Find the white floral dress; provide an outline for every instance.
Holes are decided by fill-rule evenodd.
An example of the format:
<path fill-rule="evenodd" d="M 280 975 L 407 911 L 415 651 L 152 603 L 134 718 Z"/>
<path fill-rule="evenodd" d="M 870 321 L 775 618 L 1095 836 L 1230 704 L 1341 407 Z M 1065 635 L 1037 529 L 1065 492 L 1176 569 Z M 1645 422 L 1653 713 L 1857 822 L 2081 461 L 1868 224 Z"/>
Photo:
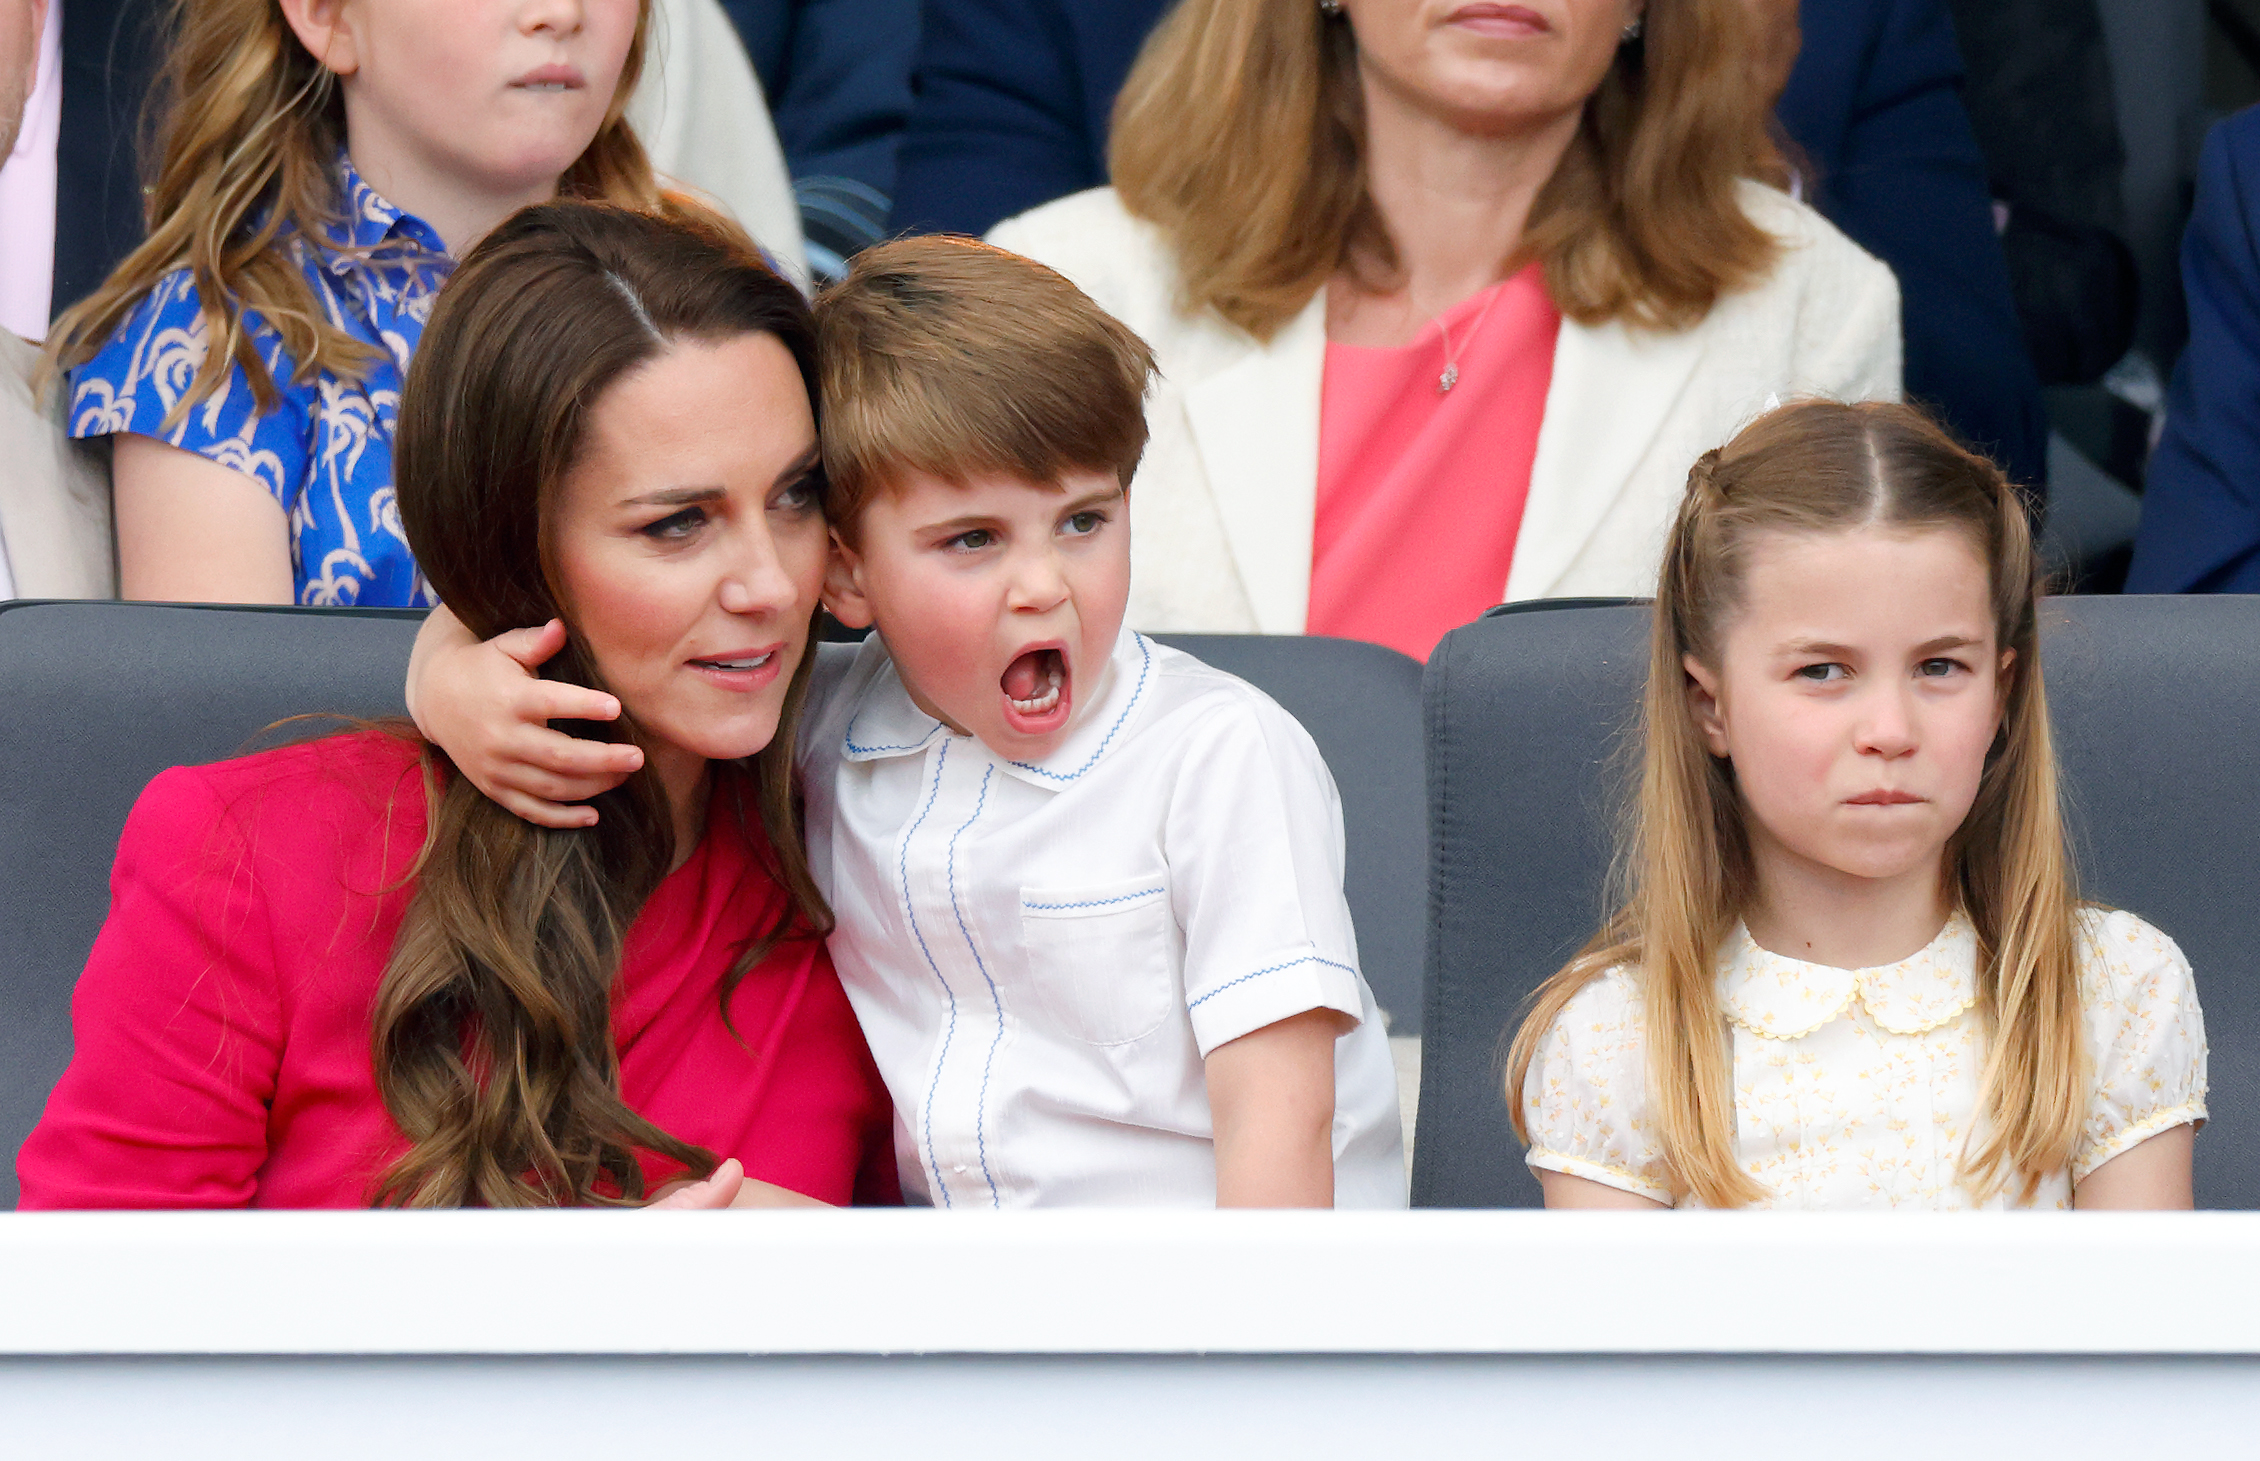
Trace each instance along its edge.
<path fill-rule="evenodd" d="M 1737 1149 L 1743 1168 L 1771 1193 L 1754 1206 L 1807 1209 L 1950 1209 L 2017 1206 L 2015 1187 L 1980 1202 L 1958 1179 L 1958 1162 L 1977 1112 L 1986 1038 L 1976 1003 L 1976 936 L 1958 914 L 1924 950 L 1897 965 L 1845 971 L 1763 951 L 1738 924 L 1721 954 L 1720 993 L 1732 1045 Z M 2172 940 L 2130 913 L 2084 910 L 2079 974 L 2092 1085 L 2071 1168 L 2042 1182 L 2031 1206 L 2069 1208 L 2073 1182 L 2154 1133 L 2206 1119 L 2206 1044 L 2190 966 Z M 1564 1007 L 1533 1060 L 1523 1092 L 1533 1168 L 1575 1175 L 1661 1202 L 1673 1202 L 1648 1097 L 1641 1001 L 1635 973 L 1619 967 L 1593 980 Z"/>

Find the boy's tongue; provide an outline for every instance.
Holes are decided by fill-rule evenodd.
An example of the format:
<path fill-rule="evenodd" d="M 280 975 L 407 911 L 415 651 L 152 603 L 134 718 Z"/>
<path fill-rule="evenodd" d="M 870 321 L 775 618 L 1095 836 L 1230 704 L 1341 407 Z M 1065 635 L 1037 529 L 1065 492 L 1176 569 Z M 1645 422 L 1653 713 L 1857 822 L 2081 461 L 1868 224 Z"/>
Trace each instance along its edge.
<path fill-rule="evenodd" d="M 1006 695 L 1014 700 L 1027 701 L 1039 698 L 1050 688 L 1052 671 L 1058 652 L 1049 648 L 1023 653 L 1010 664 L 1001 679 L 1001 687 Z"/>

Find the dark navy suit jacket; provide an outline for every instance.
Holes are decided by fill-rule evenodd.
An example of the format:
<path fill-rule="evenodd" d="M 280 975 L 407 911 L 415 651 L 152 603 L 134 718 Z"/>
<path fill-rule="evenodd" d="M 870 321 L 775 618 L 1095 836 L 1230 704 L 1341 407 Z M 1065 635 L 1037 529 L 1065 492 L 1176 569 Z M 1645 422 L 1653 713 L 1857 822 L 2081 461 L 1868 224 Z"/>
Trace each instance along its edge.
<path fill-rule="evenodd" d="M 137 143 L 144 104 L 158 63 L 158 23 L 163 7 L 154 0 L 68 0 L 63 9 L 61 57 L 62 97 L 58 154 L 53 309 L 57 314 L 98 287 L 119 260 L 142 240 L 144 231 Z"/>
<path fill-rule="evenodd" d="M 2260 107 L 2228 117 L 2213 129 L 2203 148 L 2193 214 L 2183 245 L 2181 265 L 2191 333 L 2170 385 L 2164 433 L 2147 471 L 2142 520 L 2125 590 L 2132 592 L 2260 592 Z"/>
<path fill-rule="evenodd" d="M 1991 212 L 1984 165 L 1960 99 L 1961 59 L 1943 0 L 1807 0 L 1802 7 L 1803 49 L 1778 111 L 1782 125 L 1814 166 L 1813 202 L 1850 236 L 1895 269 L 1902 288 L 1908 392 L 1938 408 L 1964 437 L 1993 451 L 2021 483 L 2045 481 L 2046 425 L 2039 389 L 2023 341 Z M 1146 34 L 1168 8 L 1168 0 L 927 0 L 911 113 L 901 150 L 893 223 L 898 230 L 981 233 L 1006 216 L 1106 181 L 1105 148 L 1111 105 Z"/>

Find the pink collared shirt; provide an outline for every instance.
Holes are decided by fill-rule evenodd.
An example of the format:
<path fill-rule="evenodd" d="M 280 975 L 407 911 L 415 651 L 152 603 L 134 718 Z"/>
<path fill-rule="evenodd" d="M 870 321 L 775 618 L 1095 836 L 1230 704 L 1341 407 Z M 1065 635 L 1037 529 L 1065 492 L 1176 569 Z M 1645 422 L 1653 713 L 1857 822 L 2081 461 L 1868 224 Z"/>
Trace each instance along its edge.
<path fill-rule="evenodd" d="M 0 167 L 0 326 L 34 342 L 44 339 L 50 318 L 55 238 L 61 101 L 61 12 L 65 0 L 51 0 L 40 42 L 35 82 L 12 153 Z"/>

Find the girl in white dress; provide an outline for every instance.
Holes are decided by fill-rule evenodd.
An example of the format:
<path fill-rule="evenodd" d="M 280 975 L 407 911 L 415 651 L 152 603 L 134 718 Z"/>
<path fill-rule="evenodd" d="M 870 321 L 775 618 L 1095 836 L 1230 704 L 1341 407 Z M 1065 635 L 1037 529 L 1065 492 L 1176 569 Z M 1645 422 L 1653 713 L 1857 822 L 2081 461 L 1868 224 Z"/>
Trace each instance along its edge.
<path fill-rule="evenodd" d="M 1999 471 L 1907 407 L 1814 401 L 1774 410 L 1695 465 L 1664 555 L 1646 701 L 1643 761 L 1619 911 L 1579 956 L 1540 989 L 1510 1053 L 1507 1093 L 1550 1207 L 1666 1206 L 1831 1208 L 2190 1207 L 2192 1134 L 2205 1118 L 2206 1050 L 2190 968 L 2171 940 L 2136 917 L 2080 902 L 2067 852 L 2038 650 L 2038 568 L 2021 501 Z"/>

